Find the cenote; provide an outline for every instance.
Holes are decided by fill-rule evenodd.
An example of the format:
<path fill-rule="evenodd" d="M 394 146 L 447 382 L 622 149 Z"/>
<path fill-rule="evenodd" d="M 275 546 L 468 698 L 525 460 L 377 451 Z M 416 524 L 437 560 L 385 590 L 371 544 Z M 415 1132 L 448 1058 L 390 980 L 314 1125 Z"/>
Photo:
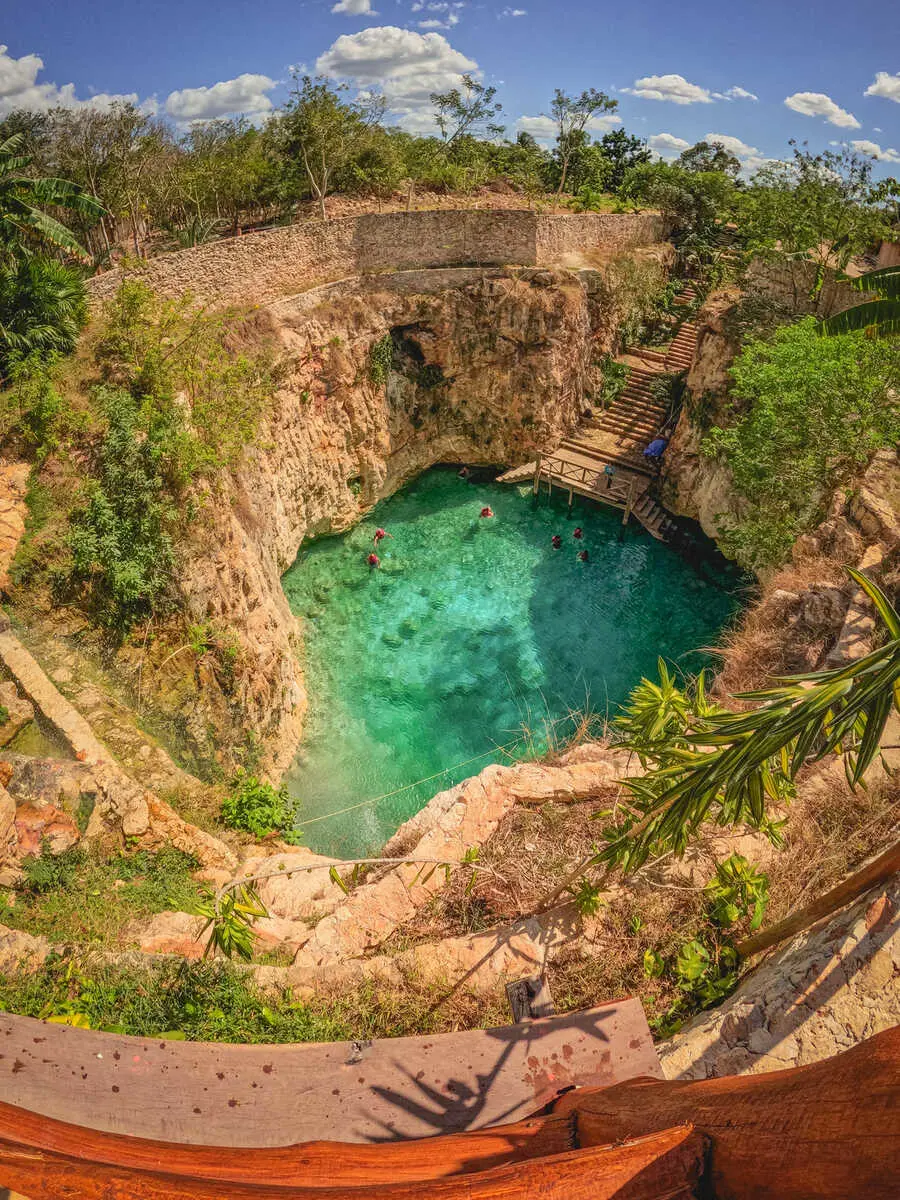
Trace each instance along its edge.
<path fill-rule="evenodd" d="M 284 782 L 301 802 L 299 820 L 304 842 L 318 851 L 351 856 L 375 849 L 432 795 L 495 762 L 543 750 L 549 734 L 562 739 L 571 728 L 571 712 L 588 709 L 603 714 L 622 702 L 642 675 L 654 675 L 659 654 L 687 671 L 698 671 L 709 658 L 705 653 L 739 606 L 734 592 L 711 582 L 675 553 L 633 524 L 623 531 L 620 512 L 578 500 L 569 516 L 564 497 L 533 502 L 528 488 L 459 479 L 455 468 L 433 468 L 379 506 L 351 532 L 307 544 L 282 580 L 289 603 L 302 622 L 309 706 L 303 744 Z M 380 568 L 371 571 L 366 562 L 378 526 L 392 534 L 379 545 Z M 550 538 L 559 533 L 563 547 L 554 551 Z M 493 509 L 493 519 L 479 517 L 483 506 Z M 578 561 L 578 549 L 588 549 L 589 562 Z M 584 529 L 581 542 L 572 537 L 577 525 Z"/>

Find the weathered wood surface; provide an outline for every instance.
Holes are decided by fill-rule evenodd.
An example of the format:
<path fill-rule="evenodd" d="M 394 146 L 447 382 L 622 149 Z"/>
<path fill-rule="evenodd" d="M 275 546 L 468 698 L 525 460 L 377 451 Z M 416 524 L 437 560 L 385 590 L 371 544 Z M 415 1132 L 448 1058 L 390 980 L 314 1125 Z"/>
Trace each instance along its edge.
<path fill-rule="evenodd" d="M 896 1200 L 900 1195 L 900 1027 L 895 1027 L 837 1056 L 809 1066 L 765 1074 L 689 1082 L 634 1080 L 600 1091 L 568 1093 L 554 1106 L 553 1113 L 575 1116 L 578 1145 L 606 1144 L 616 1139 L 652 1133 L 688 1120 L 710 1137 L 712 1194 L 725 1200 Z"/>
<path fill-rule="evenodd" d="M 52 1150 L 44 1145 L 28 1147 L 8 1141 L 0 1116 L 0 1179 L 34 1200 L 254 1200 L 279 1197 L 292 1200 L 411 1200 L 427 1196 L 431 1200 L 520 1200 L 523 1196 L 550 1200 L 689 1200 L 697 1197 L 706 1159 L 707 1140 L 688 1125 L 619 1144 L 538 1157 L 443 1178 L 398 1176 L 375 1162 L 364 1181 L 347 1181 L 341 1159 L 345 1146 L 329 1146 L 331 1158 L 313 1168 L 305 1159 L 306 1146 L 295 1149 L 293 1171 L 271 1171 L 268 1153 L 249 1171 L 243 1154 L 176 1147 L 172 1156 L 165 1146 L 135 1143 L 106 1134 L 92 1134 L 85 1145 L 77 1128 L 54 1123 Z M 471 1134 L 462 1137 L 478 1139 L 483 1135 Z"/>
<path fill-rule="evenodd" d="M 0 1013 L 0 1097 L 9 1104 L 83 1127 L 168 1142 L 236 1147 L 286 1146 L 340 1136 L 344 1142 L 375 1142 L 476 1129 L 524 1118 L 569 1086 L 603 1087 L 637 1075 L 662 1076 L 640 1002 L 631 999 L 613 1002 L 589 1011 L 488 1030 L 360 1043 L 320 1043 L 268 1046 L 209 1044 L 122 1037 Z"/>
<path fill-rule="evenodd" d="M 682 1200 L 700 1194 L 707 1200 L 895 1200 L 900 1193 L 900 1029 L 893 1029 L 823 1063 L 777 1073 L 691 1082 L 644 1080 L 566 1093 L 544 1115 L 504 1128 L 420 1141 L 365 1146 L 324 1143 L 271 1150 L 246 1150 L 158 1143 L 83 1129 L 0 1104 L 0 1183 L 35 1200 L 265 1200 L 279 1196 L 296 1200 L 476 1200 Z"/>

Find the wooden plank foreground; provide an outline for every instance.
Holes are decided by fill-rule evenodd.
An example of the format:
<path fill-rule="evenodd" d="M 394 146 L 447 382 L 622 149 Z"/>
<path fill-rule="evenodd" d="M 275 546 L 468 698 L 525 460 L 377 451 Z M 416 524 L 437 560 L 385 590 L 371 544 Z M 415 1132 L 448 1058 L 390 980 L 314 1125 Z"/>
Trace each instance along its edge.
<path fill-rule="evenodd" d="M 485 1030 L 369 1042 L 317 1043 L 267 1046 L 194 1043 L 118 1036 L 0 1013 L 0 1098 L 8 1104 L 89 1129 L 182 1144 L 237 1147 L 274 1147 L 338 1137 L 346 1142 L 378 1142 L 460 1132 L 522 1119 L 570 1086 L 603 1087 L 637 1076 L 662 1077 L 640 1001 L 626 999 L 574 1014 Z"/>
<path fill-rule="evenodd" d="M 427 1200 L 705 1200 L 895 1200 L 900 1193 L 900 1029 L 893 1028 L 833 1058 L 812 1065 L 767 1074 L 681 1082 L 642 1078 L 605 1088 L 570 1090 L 541 1114 L 520 1123 L 477 1132 L 376 1145 L 349 1145 L 334 1141 L 271 1149 L 240 1149 L 155 1142 L 80 1128 L 0 1103 L 0 1184 L 34 1200 Z"/>

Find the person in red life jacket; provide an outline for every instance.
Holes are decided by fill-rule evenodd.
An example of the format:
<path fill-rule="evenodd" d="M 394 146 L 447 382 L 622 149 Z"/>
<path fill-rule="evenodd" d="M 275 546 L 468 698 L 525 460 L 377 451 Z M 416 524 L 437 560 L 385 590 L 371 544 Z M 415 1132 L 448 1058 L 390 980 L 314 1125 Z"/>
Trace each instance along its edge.
<path fill-rule="evenodd" d="M 368 555 L 367 562 L 370 568 L 374 569 L 379 567 L 380 561 L 378 555 L 373 552 Z"/>
<path fill-rule="evenodd" d="M 379 527 L 375 532 L 373 539 L 373 543 L 377 548 L 377 546 L 381 540 L 387 537 L 393 537 L 383 528 Z"/>
<path fill-rule="evenodd" d="M 579 561 L 584 562 L 589 562 L 589 554 L 587 549 L 582 549 L 577 556 Z"/>
<path fill-rule="evenodd" d="M 583 537 L 583 531 L 581 527 L 576 527 L 573 533 L 573 538 L 580 541 Z"/>
<path fill-rule="evenodd" d="M 486 506 L 481 509 L 480 516 L 482 518 L 491 518 L 495 515 L 492 510 L 489 506 Z"/>
<path fill-rule="evenodd" d="M 556 534 L 551 537 L 551 544 L 554 549 L 560 549 L 562 544 L 562 540 L 560 535 Z"/>

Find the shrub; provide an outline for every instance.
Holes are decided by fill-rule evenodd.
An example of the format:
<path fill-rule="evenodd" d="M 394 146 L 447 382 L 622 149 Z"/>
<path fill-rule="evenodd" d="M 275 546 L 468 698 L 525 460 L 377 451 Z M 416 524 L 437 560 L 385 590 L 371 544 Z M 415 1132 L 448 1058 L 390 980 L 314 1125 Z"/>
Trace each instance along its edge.
<path fill-rule="evenodd" d="M 257 837 L 262 837 L 275 832 L 281 833 L 285 840 L 292 841 L 299 837 L 299 833 L 293 829 L 293 823 L 296 818 L 298 805 L 288 794 L 286 787 L 275 788 L 270 784 L 250 775 L 242 775 L 222 803 L 221 816 L 224 823 L 234 829 L 250 833 Z"/>
<path fill-rule="evenodd" d="M 870 339 L 862 332 L 821 339 L 813 317 L 776 330 L 772 337 L 748 342 L 732 367 L 734 424 L 729 428 L 713 428 L 702 445 L 706 454 L 721 456 L 731 469 L 736 489 L 747 503 L 746 515 L 725 532 L 722 546 L 743 565 L 757 570 L 783 562 L 798 535 L 818 522 L 832 493 L 865 466 L 877 449 L 894 445 L 900 436 L 900 416 L 894 392 L 900 380 L 900 343 L 890 339 Z"/>
<path fill-rule="evenodd" d="M 372 345 L 370 352 L 369 375 L 372 382 L 378 386 L 384 385 L 387 381 L 391 369 L 393 357 L 393 341 L 390 334 L 386 334 Z"/>

